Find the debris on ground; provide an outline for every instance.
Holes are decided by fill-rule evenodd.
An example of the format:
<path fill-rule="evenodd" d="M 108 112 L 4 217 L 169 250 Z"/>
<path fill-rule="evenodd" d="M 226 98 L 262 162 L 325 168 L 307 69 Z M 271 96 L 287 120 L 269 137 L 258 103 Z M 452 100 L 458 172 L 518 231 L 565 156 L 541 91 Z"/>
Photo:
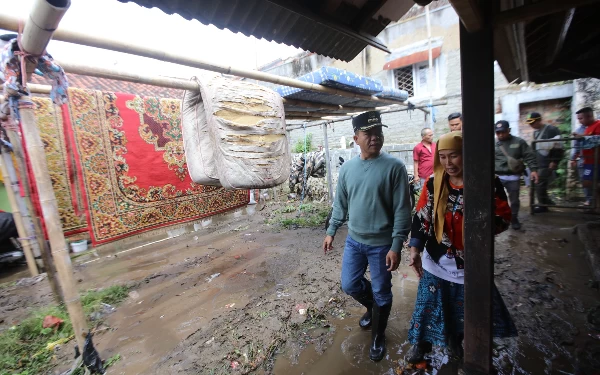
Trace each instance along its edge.
<path fill-rule="evenodd" d="M 46 329 L 47 328 L 54 328 L 56 331 L 60 326 L 60 325 L 64 323 L 64 320 L 52 315 L 46 315 L 44 319 L 42 324 L 42 328 Z"/>
<path fill-rule="evenodd" d="M 83 354 L 83 362 L 86 368 L 92 372 L 92 374 L 96 373 L 100 374 L 104 374 L 105 370 L 101 359 L 99 354 L 94 346 L 92 339 L 92 334 L 90 330 L 86 336 L 84 345 Z"/>

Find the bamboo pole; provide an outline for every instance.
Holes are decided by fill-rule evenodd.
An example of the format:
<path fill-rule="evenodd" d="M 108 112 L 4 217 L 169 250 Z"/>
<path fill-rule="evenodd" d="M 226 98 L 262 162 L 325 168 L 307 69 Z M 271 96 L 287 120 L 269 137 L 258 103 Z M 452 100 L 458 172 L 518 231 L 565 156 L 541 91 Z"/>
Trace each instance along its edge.
<path fill-rule="evenodd" d="M 83 348 L 87 326 L 73 274 L 71 260 L 63 232 L 56 199 L 49 174 L 43 144 L 37 127 L 32 104 L 27 97 L 19 99 L 19 110 L 21 118 L 23 135 L 37 185 L 39 193 L 40 202 L 48 233 L 53 256 L 64 295 L 65 302 L 73 327 L 79 348 Z"/>
<path fill-rule="evenodd" d="M 11 130 L 7 130 L 7 134 L 12 145 L 19 172 L 19 175 L 24 194 L 23 199 L 32 224 L 38 246 L 44 265 L 44 266 L 52 292 L 57 303 L 64 303 L 63 294 L 56 276 L 56 272 L 48 244 L 47 244 L 40 220 L 36 215 L 36 211 L 32 201 L 29 177 L 27 173 L 27 166 L 22 148 L 21 137 L 15 132 Z"/>
<path fill-rule="evenodd" d="M 137 74 L 130 79 L 132 80 L 124 79 L 128 76 L 120 76 L 116 74 L 109 77 L 98 77 L 101 78 L 106 78 L 118 80 L 158 86 L 177 89 L 192 90 L 198 91 L 198 86 L 182 79 L 150 76 Z M 294 106 L 298 107 L 337 111 L 344 112 L 339 114 L 343 114 L 356 111 L 367 111 L 377 109 L 374 107 L 368 107 L 370 108 L 326 104 L 300 100 L 282 98 L 284 105 Z M 49 94 L 51 89 L 50 85 L 33 84 L 29 83 L 27 86 L 31 93 Z M 94 76 L 91 71 L 84 75 Z M 64 70 L 68 72 L 76 74 L 68 69 Z M 161 80 L 156 79 L 161 78 Z"/>
<path fill-rule="evenodd" d="M 266 82 L 293 87 L 334 95 L 376 102 L 380 105 L 391 104 L 399 104 L 408 106 L 408 102 L 402 103 L 369 95 L 357 94 L 312 83 L 290 78 L 253 70 L 232 67 L 194 57 L 170 53 L 158 48 L 151 48 L 128 44 L 121 40 L 107 38 L 101 35 L 88 35 L 79 31 L 57 28 L 53 35 L 53 39 L 66 42 L 105 49 L 141 56 L 158 60 L 220 73 L 233 75 Z M 19 18 L 5 14 L 0 14 L 0 28 L 13 31 L 18 31 Z"/>
<path fill-rule="evenodd" d="M 19 238 L 26 260 L 29 271 L 32 277 L 37 276 L 39 272 L 31 246 L 31 240 L 33 239 L 27 230 L 21 213 L 21 205 L 17 202 L 18 190 L 18 182 L 13 179 L 14 175 L 9 174 L 9 168 L 11 167 L 15 170 L 9 153 L 4 150 L 2 152 L 2 159 L 0 159 L 0 166 L 3 179 L 7 188 L 7 194 L 13 217 L 16 225 Z"/>

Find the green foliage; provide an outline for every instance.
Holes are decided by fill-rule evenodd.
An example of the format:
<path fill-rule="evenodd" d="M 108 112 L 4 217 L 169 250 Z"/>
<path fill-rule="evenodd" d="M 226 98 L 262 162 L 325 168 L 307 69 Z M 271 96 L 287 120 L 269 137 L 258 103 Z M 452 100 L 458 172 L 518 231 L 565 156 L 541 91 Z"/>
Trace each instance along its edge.
<path fill-rule="evenodd" d="M 313 150 L 312 141 L 312 134 L 308 134 L 306 137 L 306 151 L 305 148 L 305 143 L 304 138 L 299 139 L 296 143 L 294 147 L 294 152 L 296 153 L 300 153 L 309 152 Z"/>
<path fill-rule="evenodd" d="M 128 294 L 128 288 L 124 286 L 116 285 L 105 289 L 88 291 L 81 299 L 82 304 L 84 311 L 87 315 L 102 309 L 102 303 L 113 305 L 118 304 L 126 298 Z"/>
<path fill-rule="evenodd" d="M 571 142 L 563 142 L 563 145 L 565 152 L 563 157 L 558 164 L 556 172 L 556 178 L 552 183 L 550 187 L 551 192 L 560 197 L 564 197 L 566 193 L 568 170 L 569 167 L 568 162 L 570 160 L 571 146 Z M 570 137 L 572 130 L 572 115 L 570 110 L 562 110 L 557 120 L 559 129 L 563 137 Z M 566 108 L 571 108 L 571 99 L 564 103 Z"/>
<path fill-rule="evenodd" d="M 47 350 L 47 344 L 71 337 L 74 331 L 67 312 L 64 305 L 46 307 L 33 311 L 28 318 L 0 334 L 0 375 L 29 375 L 46 373 L 54 366 L 51 361 L 53 355 L 52 351 Z M 81 299 L 84 311 L 88 315 L 102 309 L 102 303 L 115 305 L 124 300 L 127 296 L 128 289 L 123 286 L 113 286 L 102 290 L 88 291 Z M 44 329 L 42 326 L 44 318 L 49 315 L 56 316 L 64 321 L 58 329 L 48 328 Z M 119 359 L 113 359 L 113 363 Z"/>
<path fill-rule="evenodd" d="M 107 368 L 115 364 L 116 363 L 121 360 L 121 358 L 120 354 L 116 354 L 105 361 L 104 367 Z"/>
<path fill-rule="evenodd" d="M 274 216 L 266 222 L 270 224 L 276 224 L 289 229 L 291 228 L 304 227 L 318 227 L 324 225 L 326 219 L 329 212 L 330 206 L 325 204 L 312 203 L 297 205 L 288 205 L 280 209 L 273 211 Z"/>

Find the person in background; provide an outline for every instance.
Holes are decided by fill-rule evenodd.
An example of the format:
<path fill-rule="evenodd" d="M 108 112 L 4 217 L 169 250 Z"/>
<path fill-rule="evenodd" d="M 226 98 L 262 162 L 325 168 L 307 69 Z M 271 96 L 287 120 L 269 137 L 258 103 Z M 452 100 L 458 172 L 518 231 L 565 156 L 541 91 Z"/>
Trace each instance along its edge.
<path fill-rule="evenodd" d="M 584 185 L 586 185 L 584 177 L 585 173 L 582 144 L 582 140 L 575 140 L 573 143 L 573 147 L 571 152 L 570 163 L 571 168 L 577 168 L 579 173 L 579 177 L 582 183 L 585 196 L 584 206 L 590 206 L 592 197 L 592 189 Z M 586 107 L 577 111 L 576 114 L 578 120 L 581 126 L 572 134 L 575 137 L 584 136 L 588 127 L 590 127 L 600 121 L 595 119 L 593 109 L 590 107 Z M 592 163 L 593 165 L 593 158 Z"/>
<path fill-rule="evenodd" d="M 538 203 L 545 205 L 555 205 L 548 195 L 548 186 L 554 172 L 558 167 L 560 161 L 564 155 L 564 150 L 551 142 L 538 143 L 535 148 L 537 152 L 538 181 L 535 186 Z M 541 115 L 537 112 L 533 112 L 528 115 L 526 123 L 534 129 L 533 136 L 534 140 L 552 139 L 559 139 L 561 135 L 559 129 L 554 126 L 543 124 Z M 545 207 L 535 207 L 534 212 L 539 213 L 547 212 L 549 208 Z"/>
<path fill-rule="evenodd" d="M 521 138 L 511 135 L 511 131 L 509 123 L 504 120 L 500 120 L 495 125 L 495 129 L 497 140 L 495 148 L 495 171 L 508 193 L 512 214 L 511 227 L 516 230 L 520 229 L 521 225 L 518 219 L 518 214 L 520 207 L 520 181 L 525 165 L 521 163 L 522 171 L 516 171 L 511 168 L 511 164 L 508 157 L 525 162 L 530 171 L 530 178 L 535 184 L 538 180 L 537 169 L 537 159 L 535 154 L 526 141 Z"/>
<path fill-rule="evenodd" d="M 413 150 L 414 172 L 414 183 L 416 188 L 420 189 L 422 183 L 425 179 L 433 174 L 433 157 L 435 153 L 435 144 L 433 144 L 433 138 L 434 134 L 431 128 L 426 127 L 421 130 L 422 141 L 415 146 Z"/>
<path fill-rule="evenodd" d="M 411 266 L 419 279 L 416 302 L 409 328 L 408 339 L 412 345 L 407 354 L 408 362 L 415 363 L 423 361 L 425 354 L 435 346 L 444 347 L 449 346 L 454 357 L 463 357 L 462 341 L 464 336 L 464 291 L 465 253 L 470 251 L 476 253 L 478 249 L 465 249 L 463 241 L 463 217 L 464 213 L 462 139 L 462 132 L 452 132 L 441 136 L 438 140 L 434 162 L 434 175 L 428 179 L 420 197 L 412 223 L 410 247 Z M 517 336 L 516 328 L 495 285 L 492 290 L 493 302 L 493 336 L 498 337 Z M 500 180 L 495 177 L 495 231 L 497 235 L 507 229 L 511 218 L 511 212 L 504 189 Z"/>
<path fill-rule="evenodd" d="M 460 112 L 456 112 L 451 114 L 448 116 L 448 121 L 450 132 L 458 131 L 462 131 L 462 115 Z"/>
<path fill-rule="evenodd" d="M 571 166 L 579 158 L 582 162 L 582 174 L 583 186 L 589 193 L 591 198 L 593 195 L 593 191 L 595 187 L 593 186 L 594 170 L 594 165 L 598 164 L 599 161 L 594 159 L 594 149 L 582 149 L 581 145 L 582 141 L 578 140 L 577 148 L 574 148 L 575 152 L 571 157 Z M 578 120 L 584 128 L 583 136 L 595 136 L 600 135 L 600 120 L 595 120 L 593 110 L 589 107 L 585 107 L 576 112 Z M 600 196 L 600 192 L 597 191 L 596 202 L 596 207 L 598 204 Z M 573 134 L 575 136 L 579 136 L 581 135 Z"/>
<path fill-rule="evenodd" d="M 332 215 L 323 244 L 324 253 L 331 251 L 336 232 L 348 217 L 348 234 L 345 244 L 342 263 L 341 284 L 343 291 L 368 309 L 358 323 L 363 328 L 369 328 L 372 324 L 372 332 L 369 358 L 374 361 L 380 361 L 386 353 L 385 331 L 392 306 L 392 272 L 398 268 L 401 250 L 410 230 L 411 218 L 408 177 L 404 163 L 399 159 L 381 152 L 384 140 L 380 113 L 376 111 L 369 111 L 354 117 L 352 123 L 355 134 L 354 139 L 361 149 L 360 155 L 344 163 L 340 170 Z M 368 265 L 371 281 L 364 278 Z"/>

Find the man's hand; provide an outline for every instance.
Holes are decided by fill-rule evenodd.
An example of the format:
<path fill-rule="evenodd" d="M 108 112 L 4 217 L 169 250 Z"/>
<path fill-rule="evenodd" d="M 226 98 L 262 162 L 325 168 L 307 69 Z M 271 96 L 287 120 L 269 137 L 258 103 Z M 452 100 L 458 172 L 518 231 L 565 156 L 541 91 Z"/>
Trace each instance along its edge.
<path fill-rule="evenodd" d="M 534 171 L 533 170 L 530 174 L 530 178 L 533 183 L 538 183 L 539 179 L 538 173 Z"/>
<path fill-rule="evenodd" d="M 576 169 L 578 165 L 577 160 L 570 160 L 570 164 L 569 162 L 571 168 L 574 169 Z"/>
<path fill-rule="evenodd" d="M 418 184 L 420 180 L 420 177 L 416 175 L 413 178 L 413 182 L 414 184 Z"/>
<path fill-rule="evenodd" d="M 322 246 L 325 254 L 329 251 L 333 249 L 333 247 L 332 245 L 335 237 L 327 235 L 325 238 Z"/>
<path fill-rule="evenodd" d="M 391 250 L 387 253 L 386 258 L 386 266 L 388 267 L 387 271 L 394 271 L 398 268 L 400 259 L 399 254 Z"/>
<path fill-rule="evenodd" d="M 549 169 L 555 170 L 556 168 L 557 170 L 557 163 L 555 162 L 550 162 L 549 165 Z"/>
<path fill-rule="evenodd" d="M 419 250 L 415 247 L 411 247 L 410 252 L 410 259 L 411 261 L 409 265 L 414 271 L 416 275 L 419 279 L 423 276 L 423 272 L 421 258 Z"/>

